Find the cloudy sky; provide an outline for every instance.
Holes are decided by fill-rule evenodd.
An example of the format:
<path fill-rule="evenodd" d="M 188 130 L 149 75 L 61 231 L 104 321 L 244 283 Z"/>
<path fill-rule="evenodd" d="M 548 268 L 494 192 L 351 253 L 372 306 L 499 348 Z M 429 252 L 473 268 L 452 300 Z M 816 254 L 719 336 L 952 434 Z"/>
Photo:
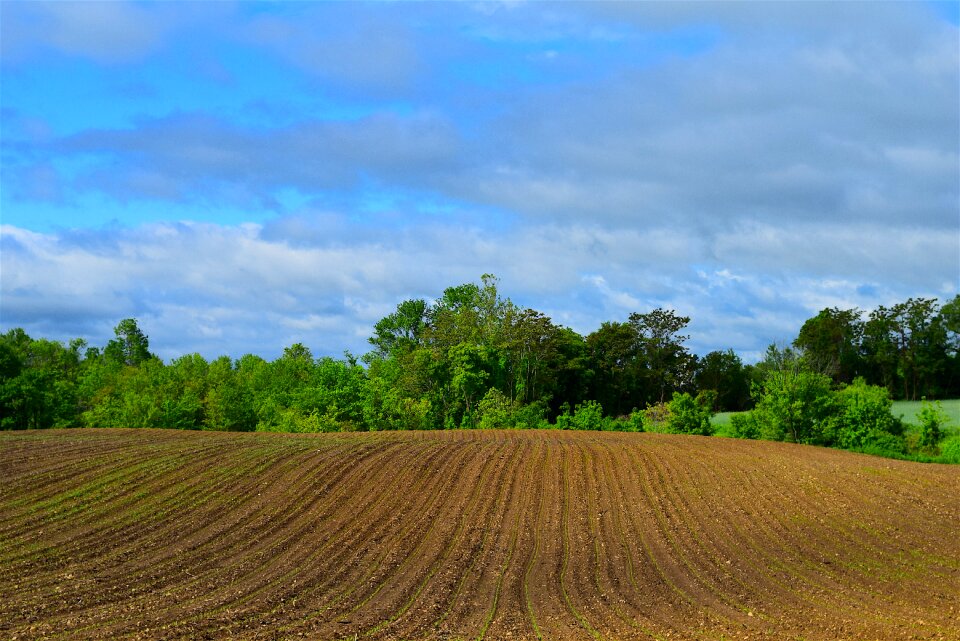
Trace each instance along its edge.
<path fill-rule="evenodd" d="M 956 2 L 817 3 L 225 3 L 0 2 L 2 113 L 0 331 L 22 326 L 33 336 L 105 344 L 120 318 L 135 317 L 165 360 L 186 353 L 276 356 L 295 341 L 320 354 L 364 353 L 373 323 L 408 297 L 436 298 L 445 287 L 497 274 L 503 294 L 585 334 L 607 321 L 663 306 L 692 317 L 690 346 L 699 353 L 731 347 L 750 361 L 770 342 L 792 340 L 804 319 L 829 306 L 870 308 L 916 296 L 953 297 L 960 286 L 960 7 Z"/>

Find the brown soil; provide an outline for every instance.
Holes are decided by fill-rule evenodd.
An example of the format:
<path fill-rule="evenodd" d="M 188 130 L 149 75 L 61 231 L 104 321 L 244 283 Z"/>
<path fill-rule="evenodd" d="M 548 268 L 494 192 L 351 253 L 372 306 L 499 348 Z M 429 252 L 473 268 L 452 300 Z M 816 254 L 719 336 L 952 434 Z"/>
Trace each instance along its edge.
<path fill-rule="evenodd" d="M 960 466 L 923 465 L 811 447 L 702 437 L 545 431 L 440 432 L 316 435 L 219 434 L 157 430 L 54 430 L 0 435 L 0 639 L 734 639 L 960 639 Z"/>

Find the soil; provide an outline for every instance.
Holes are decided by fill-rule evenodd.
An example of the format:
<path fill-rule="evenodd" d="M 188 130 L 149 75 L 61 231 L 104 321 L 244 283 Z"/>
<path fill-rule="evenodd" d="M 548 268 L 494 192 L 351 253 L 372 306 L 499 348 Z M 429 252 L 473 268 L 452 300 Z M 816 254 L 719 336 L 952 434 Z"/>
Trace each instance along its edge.
<path fill-rule="evenodd" d="M 744 639 L 865 640 L 960 639 L 960 466 L 921 464 L 798 445 L 679 435 L 543 431 L 470 431 L 311 435 L 236 434 L 149 430 L 52 430 L 0 434 L 0 639 L 509 639 Z"/>

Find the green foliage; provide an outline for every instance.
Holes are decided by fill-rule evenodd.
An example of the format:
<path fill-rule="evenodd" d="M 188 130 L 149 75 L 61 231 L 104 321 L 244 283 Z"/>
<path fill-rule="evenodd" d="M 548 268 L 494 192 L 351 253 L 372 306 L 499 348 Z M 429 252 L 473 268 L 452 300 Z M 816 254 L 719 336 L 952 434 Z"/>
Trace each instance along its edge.
<path fill-rule="evenodd" d="M 954 435 L 943 440 L 940 444 L 940 454 L 939 461 L 945 463 L 960 464 L 960 435 Z"/>
<path fill-rule="evenodd" d="M 652 405 L 648 405 L 642 412 L 643 416 L 643 421 L 646 431 L 663 432 L 668 432 L 672 417 L 670 403 L 659 402 Z"/>
<path fill-rule="evenodd" d="M 902 440 L 903 426 L 891 412 L 892 400 L 887 389 L 883 387 L 867 385 L 863 378 L 857 378 L 851 385 L 843 388 L 835 393 L 836 411 L 828 420 L 824 432 L 824 443 L 848 449 L 860 449 L 872 443 L 891 451 L 903 451 L 903 444 Z"/>
<path fill-rule="evenodd" d="M 334 432 L 341 431 L 341 425 L 334 416 L 328 413 L 321 414 L 315 409 L 306 414 L 294 408 L 280 408 L 273 416 L 273 421 L 259 423 L 256 427 L 256 431 L 268 432 L 318 433 L 323 432 Z"/>
<path fill-rule="evenodd" d="M 695 398 L 688 393 L 682 393 L 674 392 L 669 405 L 669 415 L 668 424 L 670 431 L 676 433 L 706 435 L 710 435 L 712 431 L 710 420 L 713 413 L 712 408 L 716 395 L 715 391 L 702 392 Z"/>
<path fill-rule="evenodd" d="M 744 365 L 740 358 L 731 350 L 711 352 L 697 362 L 694 378 L 694 384 L 697 390 L 713 390 L 717 395 L 713 410 L 718 411 L 743 411 L 751 406 L 751 368 Z"/>
<path fill-rule="evenodd" d="M 573 428 L 580 430 L 602 430 L 604 423 L 603 409 L 599 402 L 588 400 L 577 405 L 572 418 Z"/>
<path fill-rule="evenodd" d="M 753 389 L 757 407 L 753 411 L 753 417 L 759 428 L 760 437 L 769 440 L 785 440 L 793 442 L 826 445 L 830 438 L 825 434 L 826 422 L 834 411 L 834 399 L 831 393 L 831 381 L 828 376 L 810 371 L 800 356 L 790 348 L 780 349 L 770 345 L 763 362 L 757 367 L 763 374 L 763 382 Z"/>
<path fill-rule="evenodd" d="M 621 421 L 620 420 L 618 429 L 622 431 L 633 432 L 642 432 L 646 431 L 645 416 L 643 412 L 642 412 L 635 409 Z"/>
<path fill-rule="evenodd" d="M 731 415 L 730 420 L 730 427 L 729 429 L 730 435 L 736 438 L 751 439 L 761 439 L 761 426 L 757 421 L 754 412 L 744 412 Z"/>
<path fill-rule="evenodd" d="M 629 318 L 629 324 L 636 334 L 638 346 L 644 365 L 642 376 L 646 380 L 651 399 L 664 403 L 670 393 L 685 387 L 692 381 L 695 360 L 683 344 L 690 337 L 679 333 L 690 323 L 690 318 L 678 315 L 671 310 L 658 308 L 646 314 L 632 313 Z"/>
<path fill-rule="evenodd" d="M 153 357 L 149 352 L 149 346 L 148 337 L 141 331 L 136 320 L 132 318 L 121 320 L 114 330 L 116 338 L 108 343 L 104 351 L 104 355 L 108 360 L 127 365 L 136 366 Z"/>
<path fill-rule="evenodd" d="M 490 388 L 478 404 L 479 421 L 477 426 L 482 429 L 493 429 L 513 427 L 514 403 L 496 388 Z"/>
<path fill-rule="evenodd" d="M 565 406 L 562 412 L 556 419 L 556 427 L 559 429 L 570 430 L 602 430 L 607 422 L 604 417 L 602 406 L 596 401 L 589 400 L 576 406 L 572 414 L 569 409 L 569 406 Z"/>
<path fill-rule="evenodd" d="M 922 405 L 917 417 L 919 424 L 919 445 L 924 448 L 932 448 L 941 440 L 943 429 L 949 422 L 949 418 L 943 410 L 942 404 L 938 401 L 933 402 L 929 402 L 924 399 Z"/>
<path fill-rule="evenodd" d="M 666 309 L 630 314 L 626 322 L 605 322 L 586 338 L 533 309 L 520 308 L 499 293 L 497 278 L 485 274 L 479 282 L 448 287 L 437 300 L 408 299 L 376 324 L 362 367 L 350 353 L 345 359 L 315 358 L 307 344 L 293 343 L 272 363 L 253 355 L 208 361 L 194 353 L 164 363 L 149 352 L 149 341 L 134 318 L 123 319 L 103 349 L 77 339 L 68 344 L 32 338 L 19 328 L 0 335 L 0 429 L 27 429 L 82 426 L 315 432 L 352 430 L 549 427 L 551 418 L 560 429 L 646 431 L 711 434 L 711 413 L 718 409 L 743 409 L 756 402 L 753 412 L 733 415 L 719 433 L 745 438 L 768 438 L 880 452 L 903 457 L 935 457 L 947 419 L 938 405 L 921 407 L 918 430 L 905 433 L 891 413 L 891 394 L 908 398 L 928 391 L 960 393 L 960 296 L 939 308 L 935 300 L 917 299 L 873 311 L 864 323 L 858 310 L 827 309 L 805 323 L 792 349 L 771 348 L 758 366 L 745 366 L 731 350 L 714 351 L 699 360 L 686 349 L 688 318 Z"/>
<path fill-rule="evenodd" d="M 850 383 L 864 370 L 860 346 L 864 331 L 864 324 L 861 318 L 861 311 L 857 309 L 843 310 L 833 308 L 822 310 L 817 316 L 806 321 L 802 327 L 794 344 L 803 354 L 808 363 L 813 370 L 829 375 L 835 382 Z"/>

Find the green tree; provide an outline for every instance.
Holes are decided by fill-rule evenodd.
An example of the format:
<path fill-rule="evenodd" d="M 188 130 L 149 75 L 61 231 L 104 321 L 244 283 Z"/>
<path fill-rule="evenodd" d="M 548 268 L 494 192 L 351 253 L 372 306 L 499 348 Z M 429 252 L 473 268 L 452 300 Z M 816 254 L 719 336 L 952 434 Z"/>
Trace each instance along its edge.
<path fill-rule="evenodd" d="M 683 344 L 690 337 L 679 333 L 691 322 L 689 317 L 677 315 L 674 311 L 658 308 L 646 314 L 632 313 L 629 318 L 629 323 L 637 338 L 639 352 L 644 364 L 649 386 L 654 395 L 652 399 L 662 402 L 674 391 L 678 391 L 688 386 L 692 382 L 695 360 Z"/>
<path fill-rule="evenodd" d="M 886 387 L 868 385 L 863 378 L 856 378 L 851 385 L 844 387 L 835 393 L 836 405 L 835 413 L 830 418 L 824 431 L 824 444 L 837 446 L 848 449 L 857 449 L 872 445 L 879 446 L 889 451 L 903 451 L 902 433 L 903 429 L 902 424 L 892 413 L 892 400 Z"/>
<path fill-rule="evenodd" d="M 869 379 L 884 385 L 895 395 L 901 398 L 915 400 L 921 396 L 935 396 L 942 392 L 940 381 L 946 377 L 949 371 L 951 347 L 950 342 L 951 335 L 944 316 L 940 314 L 936 299 L 911 298 L 888 308 L 881 306 L 872 312 L 864 330 L 863 349 L 869 369 Z"/>
<path fill-rule="evenodd" d="M 694 385 L 697 390 L 712 390 L 716 392 L 716 405 L 714 409 L 718 411 L 743 411 L 751 407 L 751 379 L 750 370 L 732 350 L 713 351 L 697 361 L 694 377 Z"/>
<path fill-rule="evenodd" d="M 386 358 L 392 354 L 400 354 L 408 352 L 422 344 L 422 336 L 427 326 L 429 309 L 425 301 L 421 299 L 403 301 L 399 304 L 395 312 L 385 317 L 376 323 L 374 329 L 374 335 L 367 340 L 375 347 L 375 354 L 380 358 Z"/>
<path fill-rule="evenodd" d="M 713 414 L 712 407 L 715 401 L 716 393 L 712 390 L 702 392 L 695 398 L 688 393 L 673 392 L 671 401 L 669 403 L 669 415 L 668 424 L 671 431 L 677 433 L 703 435 L 707 436 L 712 434 L 711 418 Z"/>
<path fill-rule="evenodd" d="M 827 308 L 804 323 L 794 344 L 803 354 L 809 366 L 814 370 L 829 375 L 835 382 L 849 384 L 857 376 L 862 375 L 863 371 L 861 348 L 865 326 L 861 318 L 862 311 L 856 309 L 843 310 L 836 308 Z"/>
<path fill-rule="evenodd" d="M 79 421 L 77 384 L 80 368 L 80 351 L 84 345 L 83 341 L 73 341 L 69 348 L 58 342 L 45 339 L 32 339 L 19 327 L 0 336 L 0 409 L 4 410 L 0 416 L 0 429 L 35 429 L 76 426 Z"/>
<path fill-rule="evenodd" d="M 939 401 L 929 402 L 924 398 L 917 416 L 920 429 L 918 443 L 921 447 L 928 448 L 934 448 L 939 442 L 943 435 L 943 427 L 949 423 L 949 418 L 943 410 L 942 405 Z"/>
<path fill-rule="evenodd" d="M 136 366 L 153 357 L 150 353 L 148 337 L 141 331 L 136 320 L 132 318 L 121 320 L 114 330 L 116 338 L 108 343 L 104 351 L 105 357 L 116 362 L 132 366 Z"/>
<path fill-rule="evenodd" d="M 827 376 L 810 370 L 799 355 L 789 348 L 781 349 L 771 345 L 768 349 L 764 359 L 758 366 L 763 376 L 762 383 L 754 388 L 756 406 L 752 413 L 762 438 L 812 444 L 826 444 L 828 437 L 824 435 L 825 422 L 834 410 L 834 401 L 831 391 L 831 379 Z"/>
<path fill-rule="evenodd" d="M 942 384 L 944 397 L 960 397 L 960 294 L 940 307 L 940 323 L 944 329 L 945 343 Z"/>
<path fill-rule="evenodd" d="M 463 404 L 464 409 L 460 426 L 467 427 L 475 427 L 474 406 L 477 400 L 483 396 L 488 388 L 490 351 L 482 346 L 467 344 L 460 344 L 450 348 L 448 355 L 451 366 L 451 386 Z"/>
<path fill-rule="evenodd" d="M 638 376 L 641 367 L 637 338 L 634 327 L 627 323 L 611 322 L 603 322 L 599 328 L 586 337 L 585 345 L 589 368 L 591 375 L 588 381 L 588 397 L 598 400 L 605 408 L 617 415 L 625 414 L 632 408 L 645 405 L 647 400 L 639 386 Z"/>
<path fill-rule="evenodd" d="M 204 429 L 222 431 L 252 431 L 256 428 L 257 418 L 254 406 L 254 394 L 240 375 L 229 357 L 223 355 L 210 363 L 207 374 L 208 382 L 207 391 L 203 401 Z"/>

